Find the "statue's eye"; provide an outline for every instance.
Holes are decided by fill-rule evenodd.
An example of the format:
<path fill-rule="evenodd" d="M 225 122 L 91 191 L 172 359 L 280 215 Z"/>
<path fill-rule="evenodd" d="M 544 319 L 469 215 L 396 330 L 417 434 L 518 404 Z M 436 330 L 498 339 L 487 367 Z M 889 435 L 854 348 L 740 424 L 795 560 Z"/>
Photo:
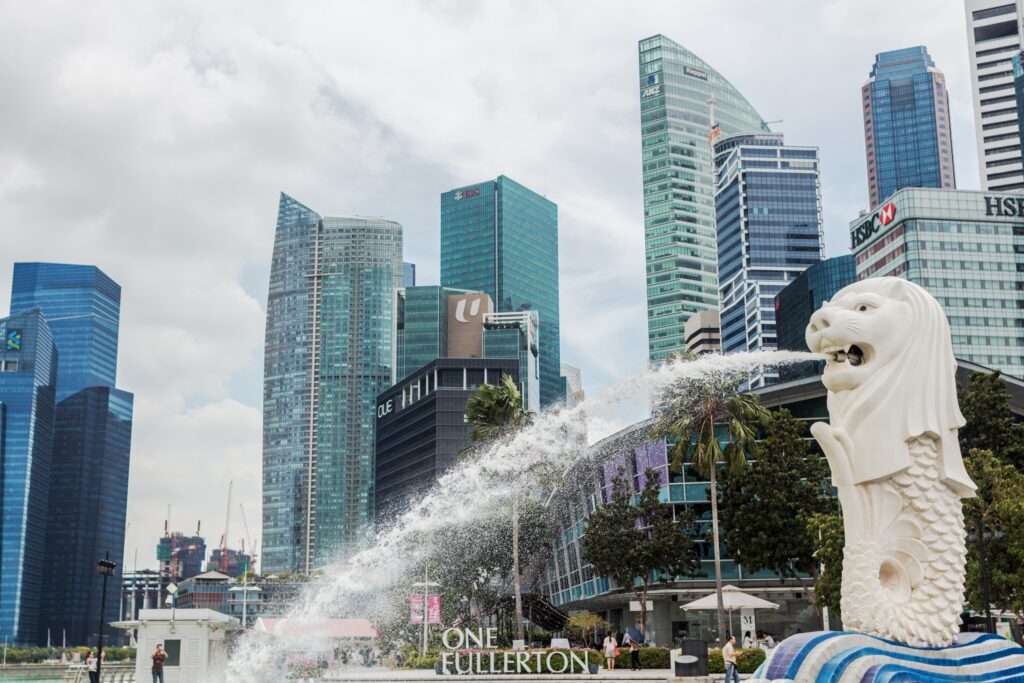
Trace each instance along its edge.
<path fill-rule="evenodd" d="M 856 309 L 860 312 L 865 312 L 869 310 L 870 306 L 866 304 L 860 304 Z"/>

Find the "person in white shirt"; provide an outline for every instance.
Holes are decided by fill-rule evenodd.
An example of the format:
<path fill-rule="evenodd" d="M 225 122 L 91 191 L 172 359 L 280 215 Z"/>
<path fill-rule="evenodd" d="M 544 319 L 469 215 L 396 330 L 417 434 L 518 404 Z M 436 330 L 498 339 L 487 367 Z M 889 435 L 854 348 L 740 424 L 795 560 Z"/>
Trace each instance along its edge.
<path fill-rule="evenodd" d="M 731 634 L 729 634 L 725 645 L 722 650 L 722 655 L 725 666 L 725 683 L 732 683 L 730 682 L 740 683 L 737 665 L 735 645 L 735 637 Z"/>

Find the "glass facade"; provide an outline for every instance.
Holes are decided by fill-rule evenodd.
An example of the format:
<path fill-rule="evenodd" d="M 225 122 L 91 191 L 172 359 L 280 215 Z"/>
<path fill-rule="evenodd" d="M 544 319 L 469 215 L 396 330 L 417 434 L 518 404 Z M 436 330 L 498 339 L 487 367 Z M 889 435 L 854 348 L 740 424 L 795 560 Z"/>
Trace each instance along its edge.
<path fill-rule="evenodd" d="M 395 290 L 402 286 L 402 227 L 397 223 L 383 219 L 356 217 L 323 217 L 283 193 L 280 200 L 268 298 L 265 355 L 263 472 L 263 566 L 266 573 L 309 572 L 314 566 L 345 556 L 362 539 L 373 508 L 374 414 L 377 394 L 392 382 Z"/>
<path fill-rule="evenodd" d="M 715 146 L 715 159 L 718 181 L 716 200 L 721 346 L 723 353 L 777 349 L 774 298 L 785 286 L 802 272 L 822 259 L 823 245 L 818 150 L 813 147 L 785 146 L 781 134 L 761 133 L 723 137 Z M 778 378 L 776 370 L 759 369 L 748 381 L 754 389 Z"/>
<path fill-rule="evenodd" d="M 408 287 L 398 293 L 398 304 L 395 379 L 400 380 L 434 360 L 448 355 L 448 343 L 449 295 L 466 293 L 460 290 L 436 286 Z"/>
<path fill-rule="evenodd" d="M 715 186 L 709 137 L 711 122 L 709 98 L 715 99 L 714 120 L 724 135 L 764 131 L 769 128 L 747 100 L 720 74 L 689 50 L 659 34 L 639 41 L 639 88 L 641 120 L 649 357 L 659 362 L 673 353 L 685 351 L 684 324 L 694 312 L 718 307 L 718 287 L 715 218 Z"/>
<path fill-rule="evenodd" d="M 441 286 L 485 292 L 492 298 L 496 312 L 536 311 L 539 315 L 540 335 L 540 406 L 545 407 L 561 400 L 557 205 L 503 175 L 495 179 L 443 193 L 441 199 Z"/>
<path fill-rule="evenodd" d="M 100 386 L 115 387 L 118 344 L 121 287 L 96 266 L 47 263 L 15 263 L 12 283 L 11 312 L 40 308 L 44 312 L 59 350 L 57 401 L 87 387 Z"/>
<path fill-rule="evenodd" d="M 485 315 L 482 337 L 482 357 L 490 359 L 513 358 L 518 360 L 518 382 L 524 405 L 524 409 L 535 413 L 539 411 L 541 406 L 540 391 L 540 375 L 538 327 L 538 317 L 535 311 L 516 313 L 499 313 Z M 564 397 L 560 367 L 559 384 Z"/>
<path fill-rule="evenodd" d="M 40 600 L 42 591 L 51 460 L 52 455 L 57 371 L 57 352 L 49 326 L 40 310 L 33 309 L 14 314 L 0 321 L 3 345 L 0 349 L 0 452 L 3 456 L 2 481 L 2 516 L 0 520 L 0 636 L 15 644 L 35 646 L 39 622 Z"/>
<path fill-rule="evenodd" d="M 133 394 L 109 387 L 88 387 L 57 403 L 49 494 L 44 579 L 45 591 L 42 596 L 38 643 L 46 643 L 47 629 L 54 640 L 64 633 L 69 643 L 96 645 L 96 617 L 100 612 L 102 577 L 97 574 L 96 563 L 107 551 L 118 566 L 123 558 L 133 410 Z M 112 619 L 118 612 L 118 594 L 109 589 L 103 613 Z M 115 578 L 122 572 L 119 566 Z"/>
<path fill-rule="evenodd" d="M 41 600 L 37 642 L 46 643 L 47 634 L 66 633 L 69 642 L 86 643 L 96 634 L 94 621 L 98 613 L 101 581 L 94 564 L 108 553 L 119 565 L 123 556 L 133 407 L 133 394 L 113 388 L 116 379 L 121 287 L 96 266 L 48 263 L 15 263 L 11 299 L 12 313 L 40 309 L 49 324 L 58 358 L 55 417 L 53 427 L 43 584 L 48 587 Z M 117 596 L 109 592 L 104 614 L 117 614 Z"/>
<path fill-rule="evenodd" d="M 403 270 L 403 280 L 402 287 L 412 287 L 416 286 L 416 264 L 408 262 L 403 262 L 402 266 Z"/>
<path fill-rule="evenodd" d="M 471 444 L 469 437 L 470 427 L 465 418 L 466 403 L 483 383 L 496 383 L 504 373 L 518 381 L 518 362 L 513 358 L 491 359 L 438 358 L 401 382 L 381 393 L 377 399 L 375 485 L 375 503 L 377 517 L 386 519 L 400 513 L 413 501 L 413 497 L 428 492 L 440 476 L 457 461 L 460 453 Z"/>
<path fill-rule="evenodd" d="M 1013 84 L 1013 88 L 1017 106 L 1017 111 L 1018 119 L 1017 123 L 1018 129 L 1017 137 L 1020 139 L 1021 145 L 1024 145 L 1024 62 L 1021 57 L 1024 53 L 1018 52 L 1011 57 Z M 1018 144 L 1015 151 L 1019 151 L 1023 148 Z M 1009 149 L 1013 149 L 1012 143 Z"/>
<path fill-rule="evenodd" d="M 949 101 L 943 74 L 938 70 L 924 45 L 878 53 L 868 81 L 861 87 L 870 202 L 872 208 L 878 206 L 881 200 L 898 190 L 907 187 L 956 188 L 949 110 Z"/>
<path fill-rule="evenodd" d="M 882 276 L 901 276 L 927 289 L 941 304 L 950 322 L 955 357 L 1017 377 L 1024 376 L 1024 256 L 1024 198 L 1021 194 L 954 190 L 902 189 L 887 199 L 880 210 L 851 222 L 851 243 L 856 263 L 857 280 Z"/>

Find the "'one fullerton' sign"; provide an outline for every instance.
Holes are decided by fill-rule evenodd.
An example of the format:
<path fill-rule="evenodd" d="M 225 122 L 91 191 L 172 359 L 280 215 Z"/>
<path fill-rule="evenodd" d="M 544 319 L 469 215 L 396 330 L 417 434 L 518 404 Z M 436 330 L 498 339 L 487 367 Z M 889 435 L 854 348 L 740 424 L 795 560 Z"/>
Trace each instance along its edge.
<path fill-rule="evenodd" d="M 577 669 L 584 673 L 590 673 L 589 651 L 500 651 L 494 642 L 497 629 L 493 628 L 475 630 L 451 628 L 442 633 L 442 643 L 446 651 L 441 653 L 441 673 L 461 675 L 502 674 L 531 674 L 543 672 L 553 674 L 570 673 Z"/>

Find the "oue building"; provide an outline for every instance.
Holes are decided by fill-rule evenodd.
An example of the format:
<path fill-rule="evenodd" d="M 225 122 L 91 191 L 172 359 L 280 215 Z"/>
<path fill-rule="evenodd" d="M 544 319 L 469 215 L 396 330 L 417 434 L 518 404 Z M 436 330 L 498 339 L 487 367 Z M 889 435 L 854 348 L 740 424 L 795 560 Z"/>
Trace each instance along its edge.
<path fill-rule="evenodd" d="M 957 358 L 1021 377 L 1024 373 L 1024 257 L 1024 195 L 975 191 L 910 188 L 893 193 L 878 209 L 850 223 L 851 247 L 855 258 L 857 280 L 882 276 L 901 276 L 925 288 L 942 304 L 951 325 L 953 347 Z"/>

